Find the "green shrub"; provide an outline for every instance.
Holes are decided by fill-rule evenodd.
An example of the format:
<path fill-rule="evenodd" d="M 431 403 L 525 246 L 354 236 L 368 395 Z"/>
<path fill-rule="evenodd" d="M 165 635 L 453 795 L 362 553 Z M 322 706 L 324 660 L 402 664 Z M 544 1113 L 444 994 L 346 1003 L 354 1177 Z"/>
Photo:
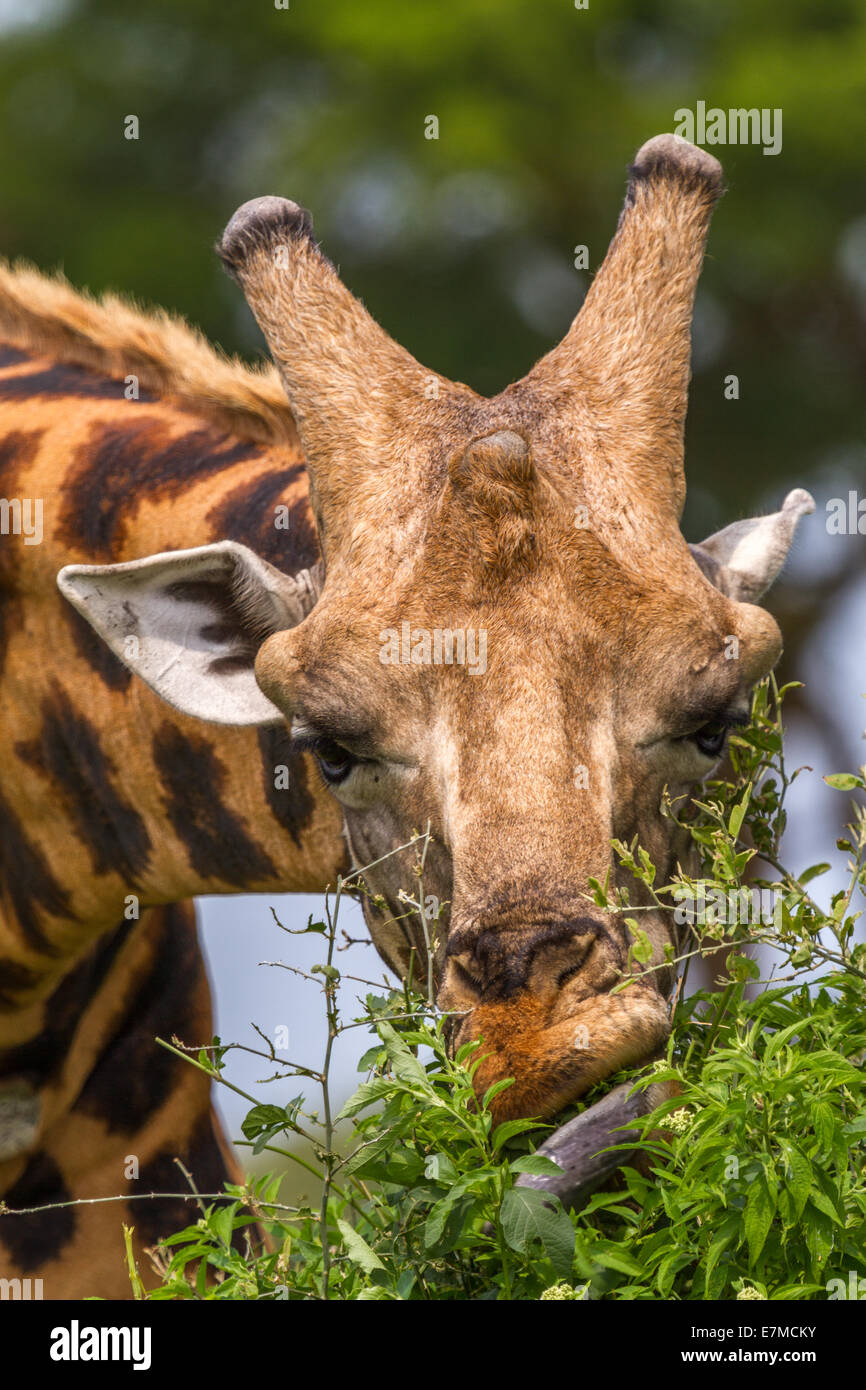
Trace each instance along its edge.
<path fill-rule="evenodd" d="M 304 1094 L 283 1105 L 254 1102 L 242 1128 L 252 1151 L 275 1150 L 307 1163 L 272 1141 L 281 1133 L 313 1141 L 320 1199 L 315 1209 L 280 1204 L 278 1177 L 228 1189 L 225 1201 L 202 1202 L 202 1218 L 160 1248 L 161 1286 L 148 1297 L 335 1299 L 824 1299 L 866 1275 L 866 1081 L 866 946 L 854 943 L 855 897 L 866 889 L 864 773 L 827 777 L 829 785 L 858 795 L 847 837 L 837 843 L 849 855 L 850 883 L 823 911 L 806 889 L 830 865 L 817 864 L 796 878 L 781 862 L 785 791 L 794 779 L 784 764 L 779 692 L 771 681 L 756 691 L 751 726 L 732 737 L 730 778 L 709 783 L 691 807 L 664 806 L 665 815 L 683 815 L 700 853 L 700 875 L 657 886 L 654 868 L 641 846 L 616 844 L 617 855 L 664 912 L 692 913 L 682 962 L 729 947 L 719 992 L 678 993 L 666 1058 L 612 1078 L 567 1113 L 576 1114 L 617 1082 L 677 1081 L 681 1092 L 644 1120 L 644 1173 L 626 1167 L 615 1189 L 597 1193 L 577 1215 L 536 1190 L 514 1186 L 518 1174 L 558 1171 L 536 1148 L 551 1128 L 529 1120 L 494 1125 L 488 1106 L 503 1081 L 477 1103 L 472 1084 L 480 1044 L 449 1057 L 443 1020 L 412 987 L 367 997 L 361 1017 L 344 1023 L 338 1011 L 335 949 L 339 901 L 305 931 L 322 935 L 326 958 L 308 977 L 321 988 L 330 1029 L 322 1072 L 287 1066 L 282 1073 L 321 1086 L 323 1118 L 310 1113 Z M 348 1027 L 366 1028 L 374 1039 L 358 1067 L 367 1077 L 337 1118 L 331 1115 L 329 1072 L 332 1041 Z M 629 914 L 634 970 L 649 968 L 639 912 L 625 895 L 595 881 L 590 886 L 597 908 Z M 718 911 L 760 887 L 773 894 L 772 916 Z M 227 1047 L 217 1041 L 191 1061 L 221 1081 Z M 749 949 L 760 943 L 776 953 L 771 979 L 762 981 Z M 337 1147 L 335 1124 L 351 1121 L 351 1134 Z M 418 836 L 416 870 L 419 886 L 426 837 Z M 406 897 L 407 911 L 421 911 L 421 891 Z"/>

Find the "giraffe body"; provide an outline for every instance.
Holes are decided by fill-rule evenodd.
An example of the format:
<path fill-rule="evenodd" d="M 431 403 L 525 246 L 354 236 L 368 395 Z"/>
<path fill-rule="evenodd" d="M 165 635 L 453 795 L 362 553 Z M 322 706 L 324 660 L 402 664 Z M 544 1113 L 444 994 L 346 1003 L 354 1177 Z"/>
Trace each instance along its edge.
<path fill-rule="evenodd" d="M 0 281 L 0 489 L 4 498 L 40 499 L 44 533 L 40 545 L 12 532 L 0 537 L 3 726 L 0 735 L 0 1195 L 14 1209 L 87 1197 L 190 1190 L 172 1159 L 183 1159 L 201 1191 L 216 1191 L 236 1169 L 211 1107 L 207 1079 L 155 1045 L 156 1035 L 201 1044 L 212 1036 L 209 990 L 189 897 L 201 892 L 310 891 L 333 882 L 346 857 L 339 814 L 307 757 L 293 753 L 283 730 L 216 729 L 171 710 L 127 672 L 56 589 L 56 568 L 75 559 L 124 560 L 232 535 L 299 568 L 315 564 L 318 549 L 309 516 L 304 464 L 286 412 L 267 408 L 267 379 L 212 359 L 212 377 L 228 380 L 221 401 L 165 392 L 171 346 L 186 345 L 183 329 L 173 323 L 160 366 L 138 363 L 142 383 L 138 400 L 125 396 L 125 370 L 100 346 L 114 317 L 55 282 L 5 272 Z M 134 1225 L 140 1249 L 189 1220 L 187 1203 L 168 1200 L 59 1208 L 40 1216 L 0 1217 L 0 1277 L 41 1277 L 46 1298 L 128 1296 L 120 1221 Z M 165 324 L 132 314 L 126 338 L 163 331 Z M 38 322 L 13 315 L 20 295 L 31 305 L 38 294 L 43 313 Z M 254 408 L 238 413 L 236 397 L 246 389 Z M 288 767 L 288 788 L 277 788 L 275 769 Z M 63 332 L 77 314 L 79 337 Z"/>

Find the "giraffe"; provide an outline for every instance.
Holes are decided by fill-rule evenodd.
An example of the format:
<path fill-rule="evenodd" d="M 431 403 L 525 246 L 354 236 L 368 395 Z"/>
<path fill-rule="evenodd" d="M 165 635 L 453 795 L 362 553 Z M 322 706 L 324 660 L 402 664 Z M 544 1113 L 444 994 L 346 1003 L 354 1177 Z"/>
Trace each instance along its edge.
<path fill-rule="evenodd" d="M 340 806 L 354 864 L 376 861 L 365 911 L 372 938 L 388 964 L 405 974 L 411 953 L 425 953 L 420 924 L 408 931 L 399 911 L 400 869 L 383 856 L 418 824 L 431 824 L 435 845 L 426 862 L 425 889 L 450 906 L 437 946 L 438 1002 L 457 1017 L 456 1042 L 484 1039 L 478 1088 L 515 1077 L 493 1103 L 497 1118 L 553 1113 L 618 1068 L 652 1056 L 668 1032 L 670 920 L 655 909 L 642 918 L 654 955 L 628 992 L 611 992 L 630 958 L 627 926 L 593 911 L 585 891 L 590 877 L 632 887 L 612 856 L 610 840 L 639 838 L 664 877 L 685 851 L 682 836 L 658 812 L 663 789 L 684 795 L 719 762 L 729 729 L 747 720 L 750 688 L 779 660 L 782 636 L 770 615 L 756 604 L 783 565 L 797 522 L 815 503 L 797 488 L 774 515 L 736 523 L 696 546 L 688 547 L 679 528 L 684 498 L 683 448 L 693 300 L 711 215 L 723 187 L 719 161 L 669 134 L 647 142 L 635 159 L 616 236 L 567 337 L 520 380 L 490 400 L 428 371 L 389 338 L 344 286 L 314 241 L 310 215 L 289 200 L 269 196 L 242 205 L 225 230 L 218 252 L 246 294 L 280 372 L 306 457 L 323 567 L 315 604 L 300 623 L 282 618 L 275 598 L 291 575 L 264 571 L 254 550 L 222 543 L 118 566 L 75 566 L 60 575 L 61 588 L 111 646 L 153 689 L 189 714 L 239 725 L 289 723 L 296 747 L 311 749 Z M 458 636 L 480 661 L 454 659 Z"/>
<path fill-rule="evenodd" d="M 110 300 L 100 304 L 30 270 L 0 268 L 0 490 L 5 498 L 41 502 L 43 535 L 38 545 L 9 528 L 0 540 L 0 682 L 4 708 L 0 802 L 0 1196 L 12 1209 L 123 1194 L 190 1192 L 173 1159 L 182 1159 L 201 1191 L 220 1191 L 225 1178 L 238 1176 L 212 1108 L 207 1080 L 154 1044 L 156 1035 L 200 1044 L 212 1038 L 209 990 L 190 900 L 197 893 L 320 889 L 347 864 L 338 808 L 324 792 L 309 755 L 294 753 L 283 730 L 211 729 L 168 708 L 126 670 L 57 591 L 55 572 L 73 559 L 130 559 L 149 549 L 173 549 L 232 536 L 306 574 L 317 560 L 302 454 L 283 393 L 273 371 L 256 372 L 224 359 L 182 323 Z M 41 1279 L 44 1297 L 128 1297 L 121 1221 L 133 1225 L 143 1276 L 151 1279 L 144 1248 L 188 1223 L 190 1208 L 179 1198 L 81 1207 L 56 1206 L 39 1216 L 0 1217 L 0 1278 Z M 274 769 L 288 768 L 288 789 L 280 789 Z M 280 506 L 289 529 L 273 525 Z"/>
<path fill-rule="evenodd" d="M 553 1113 L 619 1067 L 651 1057 L 667 1035 L 671 926 L 659 913 L 644 914 L 656 966 L 621 994 L 610 993 L 629 959 L 625 925 L 594 912 L 584 896 L 589 875 L 621 882 L 609 841 L 638 834 L 665 875 L 685 848 L 658 810 L 663 787 L 688 791 L 717 764 L 730 727 L 746 718 L 748 689 L 779 659 L 780 632 L 757 600 L 779 572 L 809 495 L 795 490 L 776 515 L 737 523 L 690 549 L 679 531 L 691 309 L 712 208 L 723 188 L 718 161 L 674 136 L 660 136 L 638 151 L 614 241 L 571 331 L 525 378 L 490 400 L 423 368 L 387 337 L 341 283 L 313 240 L 310 217 L 287 199 L 262 198 L 240 208 L 221 239 L 220 256 L 242 286 L 273 354 L 287 397 L 252 408 L 236 374 L 213 388 L 181 374 L 182 352 L 158 373 L 156 410 L 206 415 L 229 434 L 197 454 L 209 476 L 152 464 L 135 439 L 120 470 L 126 512 L 117 524 L 114 461 L 101 469 L 110 497 L 82 501 L 96 544 L 59 533 L 69 552 L 57 582 L 70 606 L 141 681 L 126 685 L 117 715 L 124 738 L 108 741 L 112 783 L 129 776 L 156 855 L 140 901 L 152 910 L 202 891 L 200 871 L 231 860 L 248 890 L 268 891 L 269 876 L 252 873 L 239 845 L 275 834 L 272 797 L 251 786 L 257 739 L 276 739 L 283 759 L 301 758 L 308 804 L 294 849 L 279 854 L 280 888 L 323 885 L 346 860 L 363 865 L 389 852 L 417 824 L 433 827 L 424 885 L 449 907 L 434 952 L 439 1004 L 455 1016 L 455 1042 L 484 1039 L 479 1088 L 507 1075 L 516 1082 L 496 1099 L 496 1117 Z M 264 456 L 254 451 L 222 470 L 210 461 L 252 430 L 273 471 L 304 455 L 315 544 L 301 557 L 262 533 L 263 498 L 287 495 L 264 485 Z M 425 946 L 397 897 L 402 885 L 389 860 L 369 873 L 365 915 L 377 951 L 399 973 Z M 111 929 L 86 916 L 103 877 L 91 852 L 81 880 L 65 889 L 75 920 L 53 890 L 39 900 L 55 954 Z M 73 358 L 89 374 L 114 370 L 111 428 L 132 429 L 116 392 L 137 359 L 135 333 L 115 305 L 94 359 Z M 12 1011 L 26 1015 L 28 992 L 44 998 L 69 969 L 39 940 L 10 945 Z M 197 765 L 184 750 L 200 741 L 238 775 L 211 778 L 212 796 L 196 795 Z M 141 866 L 111 857 L 114 915 Z M 246 535 L 233 525 L 232 488 L 258 500 Z M 20 735 L 12 749 L 21 778 L 36 762 Z M 210 812 L 204 861 L 187 841 Z M 25 820 L 44 862 L 54 839 Z M 42 785 L 29 804 L 43 808 L 52 791 Z M 98 729 L 106 741 L 112 719 L 99 709 Z M 63 473 L 62 497 L 77 496 L 71 475 Z M 460 660 L 473 636 L 479 662 Z M 236 796 L 244 811 L 221 816 Z M 173 519 L 182 496 L 186 524 Z"/>

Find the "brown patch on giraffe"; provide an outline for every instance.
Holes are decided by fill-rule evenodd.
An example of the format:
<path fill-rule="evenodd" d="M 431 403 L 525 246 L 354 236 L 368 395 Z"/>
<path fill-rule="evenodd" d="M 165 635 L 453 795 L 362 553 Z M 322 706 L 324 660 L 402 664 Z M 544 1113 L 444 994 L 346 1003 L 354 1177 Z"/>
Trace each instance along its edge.
<path fill-rule="evenodd" d="M 0 887 L 12 906 L 16 921 L 27 943 L 35 950 L 47 957 L 56 955 L 56 947 L 46 933 L 40 919 L 43 915 L 76 919 L 70 905 L 70 892 L 57 881 L 41 851 L 28 842 L 15 813 L 0 794 Z"/>
<path fill-rule="evenodd" d="M 4 957 L 0 959 L 0 1010 L 11 1010 L 15 1008 L 20 997 L 33 991 L 39 983 L 41 977 L 39 973 L 12 958 Z"/>
<path fill-rule="evenodd" d="M 15 429 L 0 437 L 0 495 L 7 497 L 19 495 L 21 488 L 19 481 L 20 474 L 32 464 L 37 454 L 41 442 L 46 432 L 42 428 L 25 430 Z"/>
<path fill-rule="evenodd" d="M 197 935 L 192 904 L 182 903 L 144 912 L 106 975 L 95 987 L 64 1059 L 62 1075 L 43 1089 L 43 1121 L 40 1148 L 57 1164 L 70 1197 L 87 1199 L 135 1190 L 127 1176 L 128 1157 L 134 1153 L 143 1167 L 164 1150 L 195 1157 L 195 1167 L 210 1179 L 220 1171 L 235 1182 L 242 1179 L 229 1151 L 205 1124 L 210 1108 L 208 1079 L 179 1062 L 163 1101 L 132 1132 L 112 1124 L 113 1107 L 78 1108 L 73 1103 L 94 1071 L 102 1072 L 104 1060 L 112 1067 L 129 1028 L 130 1042 L 126 1073 L 115 1077 L 113 1096 L 121 1096 L 137 1071 L 146 1067 L 148 1030 L 160 1021 L 138 1003 L 149 995 L 158 1012 L 158 982 L 150 978 L 169 937 L 176 941 L 179 953 L 196 954 L 198 976 L 191 981 L 187 976 L 182 1009 L 185 1041 L 207 1041 L 213 1035 L 208 983 L 203 963 L 196 952 Z M 45 1279 L 45 1298 L 131 1296 L 124 1269 L 121 1221 L 126 1214 L 120 1204 L 78 1207 L 75 1236 L 55 1250 L 45 1241 L 37 1273 Z M 0 1194 L 22 1178 L 27 1160 L 19 1159 L 0 1164 Z M 6 1278 L 25 1273 L 0 1247 L 0 1270 Z M 146 1284 L 153 1284 L 154 1278 L 137 1233 L 134 1243 Z M 134 1227 L 144 1206 L 160 1208 L 160 1202 L 132 1202 L 127 1211 Z M 188 1191 L 176 1168 L 168 1190 Z M 161 1031 L 171 1031 L 170 1006 Z M 196 1130 L 206 1142 L 189 1139 Z M 177 965 L 174 948 L 169 945 L 168 954 Z"/>
<path fill-rule="evenodd" d="M 16 745 L 16 751 L 25 761 L 48 777 L 62 793 L 64 804 L 79 840 L 88 849 L 94 874 L 118 873 L 131 885 L 139 884 L 149 864 L 152 844 L 142 816 L 116 788 L 117 768 L 103 748 L 96 727 L 88 717 L 74 707 L 66 691 L 54 681 L 51 694 L 42 701 L 42 725 L 38 739 Z"/>
<path fill-rule="evenodd" d="M 238 888 L 249 887 L 277 877 L 277 870 L 268 852 L 253 840 L 240 819 L 224 802 L 229 773 L 208 738 L 182 734 L 167 720 L 156 732 L 152 746 L 154 763 L 165 793 L 165 813 L 196 874 Z"/>
<path fill-rule="evenodd" d="M 167 500 L 176 497 L 192 484 L 239 463 L 259 459 L 260 449 L 252 443 L 239 441 L 204 424 L 175 436 L 167 422 L 151 417 L 127 424 L 94 422 L 87 440 L 78 447 L 64 485 L 68 496 L 60 518 L 60 531 L 75 536 L 77 542 L 94 560 L 114 558 L 141 503 L 151 495 Z"/>
<path fill-rule="evenodd" d="M 302 843 L 301 832 L 311 821 L 315 808 L 315 801 L 309 789 L 306 760 L 294 748 L 289 730 L 279 725 L 258 729 L 258 739 L 262 762 L 262 784 L 265 797 L 276 819 L 300 848 Z M 288 772 L 288 787 L 277 788 L 275 773 L 276 767 L 285 767 Z"/>
<path fill-rule="evenodd" d="M 29 373 L 0 376 L 0 400 L 10 402 L 16 400 L 33 400 L 37 398 L 67 398 L 124 401 L 124 382 L 110 380 L 73 365 L 53 364 Z M 153 397 L 140 394 L 139 401 L 153 401 Z"/>
<path fill-rule="evenodd" d="M 254 549 L 262 558 L 288 572 L 312 567 L 319 558 L 319 550 L 305 489 L 299 499 L 289 502 L 287 495 L 291 486 L 305 478 L 304 464 L 296 464 L 284 469 L 267 473 L 238 485 L 208 513 L 208 520 L 219 537 L 239 541 Z M 288 527 L 278 529 L 274 524 L 276 505 L 285 503 L 289 506 Z"/>
<path fill-rule="evenodd" d="M 74 1208 L 63 1207 L 21 1216 L 8 1214 L 0 1218 L 0 1246 L 5 1248 L 18 1270 L 26 1275 L 38 1270 L 46 1261 L 56 1259 L 75 1237 L 78 1217 Z M 71 1201 L 71 1195 L 65 1184 L 61 1171 L 53 1157 L 43 1150 L 30 1157 L 22 1174 L 4 1196 L 4 1200 L 13 1213 L 17 1209 Z"/>
<path fill-rule="evenodd" d="M 141 1167 L 138 1179 L 129 1184 L 133 1191 L 141 1193 L 178 1193 L 176 1198 L 152 1202 L 140 1201 L 130 1204 L 128 1220 L 135 1225 L 138 1239 L 146 1245 L 152 1245 L 182 1229 L 196 1219 L 195 1200 L 174 1159 L 179 1158 L 190 1172 L 198 1191 L 211 1193 L 222 1192 L 225 1182 L 234 1180 L 235 1175 L 227 1162 L 215 1131 L 211 1113 L 201 1115 L 188 1139 L 161 1152 Z"/>
<path fill-rule="evenodd" d="M 96 943 L 92 950 L 64 978 L 42 1006 L 43 1026 L 40 1031 L 18 1046 L 0 1052 L 0 1076 L 19 1076 L 37 1087 L 44 1087 L 65 1064 L 72 1039 L 84 1016 L 86 1008 L 118 959 L 133 929 L 139 930 L 138 921 L 127 921 Z"/>
<path fill-rule="evenodd" d="M 20 365 L 30 360 L 25 352 L 5 344 L 0 345 L 0 370 L 13 366 Z"/>
<path fill-rule="evenodd" d="M 157 933 L 150 938 L 151 965 L 123 1012 L 78 1097 L 73 1109 L 102 1119 L 109 1133 L 131 1133 L 143 1126 L 167 1098 L 187 1064 L 156 1044 L 156 1037 L 193 1037 L 197 1022 L 209 1002 L 207 981 L 195 930 L 190 931 L 186 910 L 172 904 L 160 910 Z"/>

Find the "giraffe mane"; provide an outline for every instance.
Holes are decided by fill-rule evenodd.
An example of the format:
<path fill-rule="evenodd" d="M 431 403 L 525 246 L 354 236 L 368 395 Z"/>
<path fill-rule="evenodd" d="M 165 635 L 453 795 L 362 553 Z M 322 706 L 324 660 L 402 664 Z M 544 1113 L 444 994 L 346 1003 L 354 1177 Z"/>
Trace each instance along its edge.
<path fill-rule="evenodd" d="M 174 399 L 240 437 L 269 445 L 297 441 L 295 423 L 276 369 L 269 363 L 253 367 L 220 351 L 183 319 L 162 310 L 146 310 L 130 300 L 111 293 L 98 297 L 76 290 L 61 273 L 46 275 L 28 263 L 0 261 L 0 338 L 14 346 L 112 376 L 136 375 L 141 389 Z"/>

